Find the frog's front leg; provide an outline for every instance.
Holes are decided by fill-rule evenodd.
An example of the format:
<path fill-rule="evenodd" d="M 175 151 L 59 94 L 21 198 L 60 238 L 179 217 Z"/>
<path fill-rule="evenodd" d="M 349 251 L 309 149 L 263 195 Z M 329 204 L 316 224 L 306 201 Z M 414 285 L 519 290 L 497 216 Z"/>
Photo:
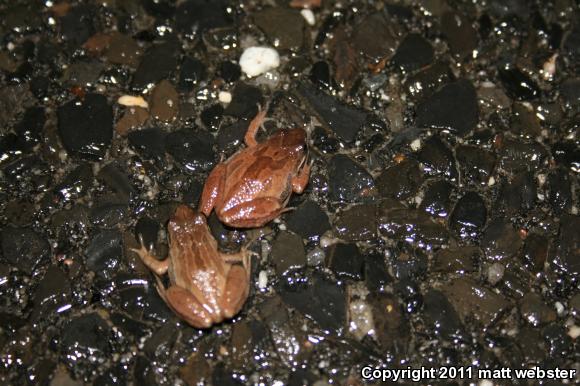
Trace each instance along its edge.
<path fill-rule="evenodd" d="M 182 288 L 176 286 L 172 286 L 166 289 L 158 282 L 158 290 L 161 297 L 172 310 L 181 318 L 194 327 L 202 329 L 211 327 L 214 321 L 209 312 L 203 307 L 201 302 L 196 299 L 190 292 Z"/>
<path fill-rule="evenodd" d="M 201 197 L 199 207 L 206 217 L 210 217 L 209 216 L 217 201 L 223 189 L 226 170 L 226 164 L 220 163 L 212 170 L 205 183 Z"/>
<path fill-rule="evenodd" d="M 144 264 L 158 276 L 162 275 L 166 273 L 169 267 L 170 259 L 166 258 L 163 260 L 159 260 L 152 254 L 150 250 L 145 247 L 143 239 L 141 235 L 139 236 L 140 244 L 140 248 L 136 249 L 132 248 L 131 250 L 139 255 Z"/>
<path fill-rule="evenodd" d="M 291 183 L 293 192 L 300 194 L 303 192 L 308 183 L 309 179 L 310 171 L 311 167 L 309 163 L 305 163 L 295 176 L 292 178 Z"/>

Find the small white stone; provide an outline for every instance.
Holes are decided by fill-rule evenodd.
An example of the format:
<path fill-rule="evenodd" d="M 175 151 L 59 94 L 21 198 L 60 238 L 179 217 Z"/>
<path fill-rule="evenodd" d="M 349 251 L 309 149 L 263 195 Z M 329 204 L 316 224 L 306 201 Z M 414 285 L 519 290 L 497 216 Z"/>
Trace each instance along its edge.
<path fill-rule="evenodd" d="M 324 263 L 325 255 L 324 251 L 320 248 L 316 247 L 311 251 L 307 254 L 307 264 L 310 266 L 316 266 L 321 265 Z"/>
<path fill-rule="evenodd" d="M 232 99 L 232 95 L 230 92 L 224 91 L 220 91 L 218 97 L 219 101 L 223 103 L 228 104 L 230 103 Z"/>
<path fill-rule="evenodd" d="M 280 60 L 278 52 L 275 49 L 267 47 L 248 47 L 243 53 L 240 58 L 239 63 L 243 72 L 249 77 L 254 77 L 264 73 L 272 69 L 277 68 L 280 64 Z"/>
<path fill-rule="evenodd" d="M 418 138 L 411 142 L 410 146 L 413 151 L 418 151 L 421 147 L 421 140 Z"/>
<path fill-rule="evenodd" d="M 258 288 L 260 289 L 264 289 L 267 287 L 268 279 L 267 271 L 263 270 L 259 272 L 258 283 Z"/>
<path fill-rule="evenodd" d="M 540 186 L 543 186 L 545 184 L 547 176 L 544 174 L 538 174 L 537 177 L 538 182 Z"/>
<path fill-rule="evenodd" d="M 492 285 L 496 285 L 503 277 L 505 270 L 505 266 L 499 263 L 495 263 L 490 266 L 488 270 L 487 277 L 488 282 Z"/>
<path fill-rule="evenodd" d="M 558 302 L 558 301 L 554 303 L 555 308 L 557 313 L 560 317 L 564 315 L 565 311 L 565 309 L 564 305 L 560 302 Z"/>
<path fill-rule="evenodd" d="M 139 96 L 124 95 L 120 97 L 119 97 L 117 101 L 118 104 L 125 106 L 138 106 L 143 108 L 148 109 L 148 104 L 144 99 L 143 97 Z"/>
<path fill-rule="evenodd" d="M 306 21 L 308 25 L 313 26 L 315 25 L 316 21 L 314 13 L 309 9 L 302 9 L 300 13 Z"/>
<path fill-rule="evenodd" d="M 580 326 L 573 325 L 569 328 L 568 333 L 568 335 L 574 340 L 580 336 Z"/>
<path fill-rule="evenodd" d="M 544 63 L 543 68 L 544 74 L 544 78 L 548 80 L 552 78 L 552 77 L 555 73 L 556 69 L 556 60 L 559 54 L 555 53 Z"/>
<path fill-rule="evenodd" d="M 495 185 L 495 181 L 496 182 L 494 177 L 492 176 L 491 176 L 488 181 L 488 186 L 492 186 Z"/>
<path fill-rule="evenodd" d="M 351 301 L 349 309 L 350 315 L 349 332 L 353 334 L 359 341 L 368 334 L 374 334 L 374 325 L 373 316 L 371 308 L 367 304 L 367 303 L 361 300 L 355 300 Z"/>

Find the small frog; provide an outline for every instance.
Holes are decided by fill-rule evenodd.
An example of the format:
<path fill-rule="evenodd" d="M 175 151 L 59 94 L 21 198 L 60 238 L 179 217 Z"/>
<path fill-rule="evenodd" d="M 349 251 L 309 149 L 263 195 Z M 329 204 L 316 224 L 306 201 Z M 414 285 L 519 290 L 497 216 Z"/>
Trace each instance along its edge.
<path fill-rule="evenodd" d="M 201 211 L 208 217 L 214 207 L 219 219 L 228 226 L 239 228 L 260 227 L 275 218 L 284 211 L 292 192 L 300 194 L 304 191 L 309 179 L 310 166 L 306 161 L 306 132 L 301 128 L 281 130 L 262 143 L 257 143 L 255 136 L 265 118 L 266 110 L 261 110 L 251 122 L 244 139 L 247 147 L 239 151 L 213 169 L 205 183 L 200 202 Z"/>
<path fill-rule="evenodd" d="M 167 305 L 179 316 L 193 327 L 200 328 L 209 328 L 212 324 L 219 323 L 236 315 L 242 307 L 249 293 L 251 263 L 249 251 L 243 249 L 239 254 L 224 254 L 219 252 L 217 244 L 208 227 L 205 217 L 185 205 L 179 205 L 168 224 L 169 250 L 169 257 L 163 260 L 158 260 L 145 248 L 141 237 L 141 249 L 133 249 L 140 257 L 146 266 L 156 274 L 158 292 Z M 166 289 L 158 276 L 169 273 L 170 286 Z"/>

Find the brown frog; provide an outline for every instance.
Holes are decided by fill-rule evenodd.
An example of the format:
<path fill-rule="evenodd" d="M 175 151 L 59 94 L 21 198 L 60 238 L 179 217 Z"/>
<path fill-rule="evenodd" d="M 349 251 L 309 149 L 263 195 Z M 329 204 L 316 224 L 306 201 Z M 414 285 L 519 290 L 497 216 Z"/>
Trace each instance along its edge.
<path fill-rule="evenodd" d="M 157 260 L 145 247 L 141 239 L 141 249 L 134 249 L 146 266 L 156 274 L 158 292 L 167 305 L 179 316 L 193 327 L 200 328 L 207 328 L 226 319 L 231 318 L 240 311 L 249 293 L 250 277 L 250 254 L 245 248 L 238 254 L 224 254 L 219 252 L 217 244 L 208 227 L 205 217 L 185 205 L 179 205 L 168 224 L 169 256 L 163 260 Z M 158 276 L 169 273 L 170 286 L 166 289 Z"/>
<path fill-rule="evenodd" d="M 306 132 L 300 128 L 281 130 L 262 143 L 257 143 L 255 136 L 265 117 L 267 110 L 261 110 L 249 125 L 245 138 L 246 147 L 215 167 L 206 181 L 202 194 L 200 204 L 201 211 L 208 217 L 214 207 L 219 220 L 230 226 L 241 228 L 259 227 L 272 220 L 284 211 L 292 192 L 301 194 L 309 181 L 310 165 L 306 163 Z"/>

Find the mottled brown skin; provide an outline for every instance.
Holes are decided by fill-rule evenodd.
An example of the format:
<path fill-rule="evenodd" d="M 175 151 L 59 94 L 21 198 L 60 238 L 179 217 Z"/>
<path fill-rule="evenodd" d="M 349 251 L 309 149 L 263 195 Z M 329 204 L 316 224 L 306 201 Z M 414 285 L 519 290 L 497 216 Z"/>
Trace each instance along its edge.
<path fill-rule="evenodd" d="M 207 217 L 214 208 L 218 217 L 224 223 L 232 227 L 241 228 L 259 227 L 274 219 L 283 212 L 292 192 L 302 193 L 308 182 L 310 167 L 306 162 L 306 132 L 300 128 L 281 130 L 262 143 L 256 143 L 255 135 L 265 116 L 265 111 L 261 111 L 251 123 L 245 136 L 246 147 L 215 167 L 206 181 L 200 203 L 201 210 Z"/>
<path fill-rule="evenodd" d="M 158 291 L 161 297 L 173 311 L 190 325 L 197 328 L 208 328 L 212 325 L 233 317 L 240 311 L 249 293 L 250 257 L 249 252 L 244 249 L 237 255 L 220 253 L 203 215 L 195 212 L 186 205 L 180 205 L 168 224 L 169 242 L 169 256 L 163 260 L 158 260 L 146 249 L 141 240 L 141 249 L 133 251 L 138 253 L 144 264 L 156 274 Z M 165 273 L 169 274 L 170 286 L 166 289 L 159 277 Z"/>

